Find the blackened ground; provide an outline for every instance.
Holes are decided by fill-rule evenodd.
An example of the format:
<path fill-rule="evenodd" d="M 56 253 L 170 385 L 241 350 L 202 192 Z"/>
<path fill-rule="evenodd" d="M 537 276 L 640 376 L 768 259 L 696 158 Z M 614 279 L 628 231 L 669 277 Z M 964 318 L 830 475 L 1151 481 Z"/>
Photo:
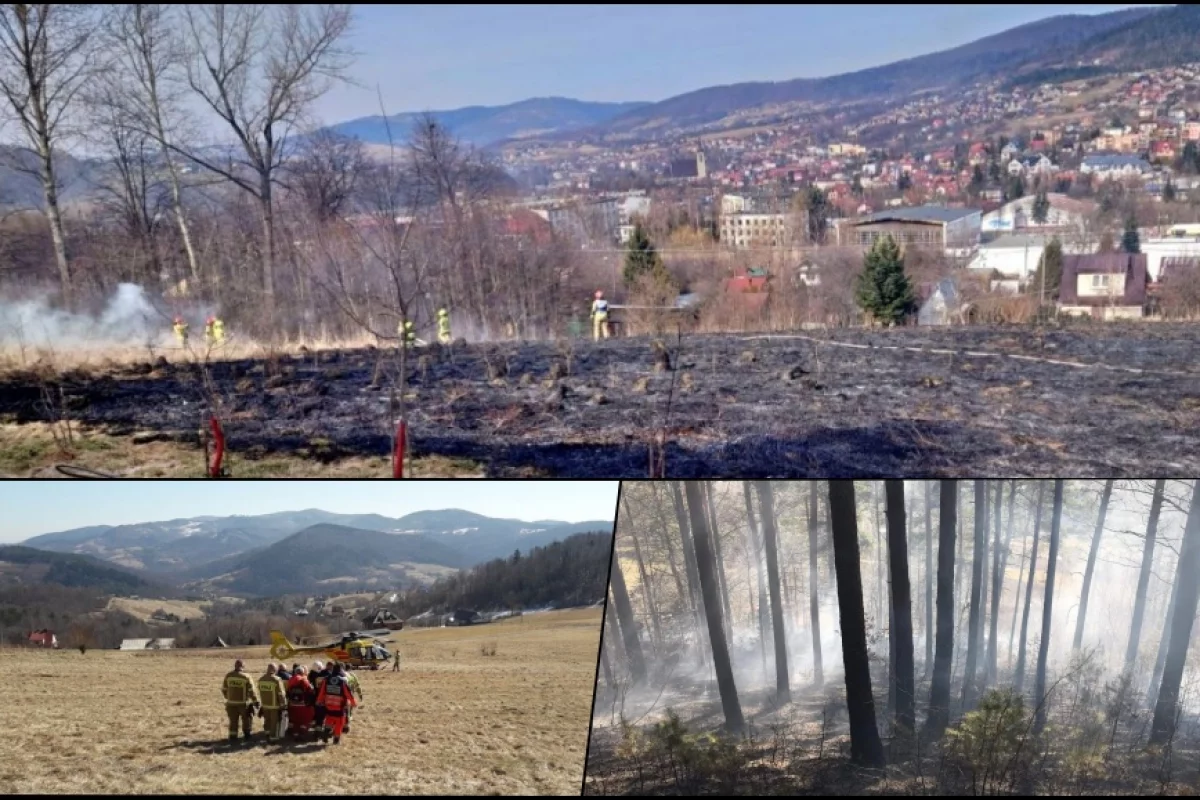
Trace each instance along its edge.
<path fill-rule="evenodd" d="M 412 451 L 477 460 L 493 475 L 541 474 L 568 477 L 647 477 L 650 441 L 666 428 L 666 475 L 679 478 L 834 477 L 1193 477 L 1200 473 L 1200 325 L 1100 324 L 1061 329 L 1015 327 L 841 331 L 794 337 L 696 336 L 665 340 L 672 367 L 664 369 L 654 340 L 616 339 L 596 344 L 512 343 L 430 350 L 411 368 L 408 400 Z M 249 454 L 306 451 L 322 458 L 389 452 L 388 391 L 370 385 L 380 353 L 369 348 L 263 361 L 222 362 L 209 367 L 230 449 Z M 73 418 L 117 433 L 150 431 L 194 441 L 206 395 L 196 367 L 146 364 L 101 375 L 63 374 L 48 384 L 55 396 L 61 386 Z M 0 380 L 0 415 L 20 422 L 47 418 L 41 402 L 46 381 L 19 373 Z"/>

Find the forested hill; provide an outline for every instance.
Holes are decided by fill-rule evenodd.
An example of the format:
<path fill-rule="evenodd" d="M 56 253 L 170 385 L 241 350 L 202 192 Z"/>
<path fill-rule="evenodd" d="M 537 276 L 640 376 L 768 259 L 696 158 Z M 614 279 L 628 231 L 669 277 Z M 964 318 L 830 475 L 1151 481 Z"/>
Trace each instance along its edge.
<path fill-rule="evenodd" d="M 443 612 L 461 608 L 492 610 L 517 608 L 566 607 L 589 605 L 603 600 L 606 590 L 612 539 L 611 533 L 606 531 L 573 535 L 564 540 L 535 548 L 523 555 L 516 553 L 505 559 L 497 559 L 440 580 L 429 586 L 404 592 L 397 603 L 403 618 L 429 610 Z"/>

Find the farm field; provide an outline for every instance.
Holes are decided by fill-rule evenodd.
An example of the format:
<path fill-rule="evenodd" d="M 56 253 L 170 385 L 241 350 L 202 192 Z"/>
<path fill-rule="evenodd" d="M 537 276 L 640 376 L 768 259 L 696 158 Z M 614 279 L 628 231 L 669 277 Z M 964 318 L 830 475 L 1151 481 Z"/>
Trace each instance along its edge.
<path fill-rule="evenodd" d="M 22 676 L 26 702 L 4 705 L 0 722 L 8 733 L 0 744 L 0 794 L 21 793 L 231 793 L 269 795 L 510 794 L 579 795 L 591 712 L 602 609 L 594 608 L 541 613 L 482 626 L 404 631 L 396 635 L 402 671 L 360 672 L 365 700 L 354 718 L 353 732 L 338 746 L 315 744 L 268 744 L 262 732 L 250 743 L 229 744 L 219 683 L 238 657 L 255 678 L 266 670 L 267 647 L 146 653 L 0 650 L 0 670 Z"/>
<path fill-rule="evenodd" d="M 1038 477 L 1185 476 L 1200 470 L 1200 326 L 1165 323 L 1114 323 L 1042 328 L 1023 326 L 835 330 L 800 336 L 703 335 L 667 337 L 669 368 L 646 337 L 601 342 L 477 344 L 426 353 L 412 371 L 407 397 L 411 454 L 492 476 L 647 477 L 651 441 L 665 433 L 667 477 Z M 291 459 L 286 475 L 323 474 L 340 461 L 376 458 L 386 473 L 388 392 L 370 385 L 378 354 L 370 350 L 342 350 L 265 361 L 249 359 L 211 364 L 208 379 L 219 400 L 235 476 L 268 474 L 254 460 Z M 76 370 L 51 378 L 16 371 L 0 379 L 0 420 L 16 431 L 44 419 L 43 389 L 60 390 L 76 424 L 134 444 L 122 448 L 124 463 L 137 463 L 137 449 L 173 442 L 199 451 L 196 430 L 205 398 L 194 366 L 145 364 L 99 371 Z"/>

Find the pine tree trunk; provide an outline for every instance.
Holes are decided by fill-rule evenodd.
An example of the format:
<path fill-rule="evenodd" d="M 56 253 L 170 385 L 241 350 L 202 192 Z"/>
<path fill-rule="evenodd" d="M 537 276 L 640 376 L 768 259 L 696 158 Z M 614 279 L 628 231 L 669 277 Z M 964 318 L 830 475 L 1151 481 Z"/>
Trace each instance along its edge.
<path fill-rule="evenodd" d="M 911 732 L 915 727 L 915 672 L 912 630 L 912 615 L 909 576 L 904 485 L 900 480 L 888 480 L 886 484 L 889 560 L 891 579 L 891 600 L 893 624 L 890 638 L 894 639 L 895 669 L 895 723 L 897 728 Z"/>
<path fill-rule="evenodd" d="M 884 580 L 883 574 L 884 566 L 884 545 L 882 513 L 882 481 L 872 481 L 872 495 L 874 515 L 876 581 L 874 602 L 875 608 L 875 623 L 878 627 L 883 625 L 885 603 Z"/>
<path fill-rule="evenodd" d="M 720 602 L 714 550 L 711 533 L 705 516 L 703 483 L 688 480 L 685 486 L 688 514 L 694 541 L 698 574 L 702 591 L 704 609 L 718 687 L 725 718 L 725 728 L 732 733 L 741 732 L 745 726 L 733 674 L 729 650 L 723 633 L 722 606 Z"/>
<path fill-rule="evenodd" d="M 1173 618 L 1179 594 L 1180 585 L 1178 581 L 1172 581 L 1172 589 L 1160 638 L 1155 662 L 1146 696 L 1148 707 L 1152 709 L 1156 707 L 1171 634 L 1171 622 Z"/>
<path fill-rule="evenodd" d="M 615 664 L 620 665 L 624 664 L 627 670 L 629 666 L 629 662 L 621 641 L 621 633 L 618 629 L 617 616 L 614 603 L 610 601 L 607 605 L 605 615 L 605 625 L 606 629 L 604 633 L 602 647 L 611 654 Z M 620 680 L 620 674 L 615 677 Z"/>
<path fill-rule="evenodd" d="M 986 537 L 986 519 L 987 507 L 985 482 L 977 479 L 974 483 L 974 551 L 972 563 L 972 576 L 966 663 L 963 678 L 962 701 L 963 713 L 973 710 L 977 696 L 977 671 L 980 639 L 984 558 L 984 545 Z"/>
<path fill-rule="evenodd" d="M 755 485 L 761 512 L 770 600 L 776 671 L 776 700 L 780 703 L 790 702 L 790 692 L 787 641 L 782 598 L 780 587 L 778 555 L 778 540 L 772 484 L 766 481 L 758 481 Z"/>
<path fill-rule="evenodd" d="M 1130 631 L 1130 637 L 1124 663 L 1124 670 L 1129 671 L 1134 667 L 1137 655 L 1145 609 L 1149 582 L 1152 572 L 1154 551 L 1156 544 L 1158 523 L 1164 496 L 1165 480 L 1161 479 L 1155 481 L 1144 546 L 1140 573 L 1135 596 L 1135 603 Z"/>
<path fill-rule="evenodd" d="M 753 561 L 757 579 L 758 597 L 758 610 L 757 617 L 764 675 L 767 669 L 767 646 L 768 632 L 770 627 L 763 553 L 755 517 L 749 482 L 743 480 L 742 484 L 748 522 L 748 533 L 750 540 L 748 547 L 749 558 Z"/>
<path fill-rule="evenodd" d="M 627 656 L 634 686 L 644 682 L 646 677 L 646 669 L 637 626 L 618 557 L 615 551 L 611 560 L 611 569 L 610 582 L 619 626 L 622 633 L 624 648 Z"/>
<path fill-rule="evenodd" d="M 984 495 L 985 500 L 983 546 L 983 567 L 980 598 L 980 613 L 978 634 L 976 684 L 977 689 L 985 682 L 986 672 L 986 659 L 987 627 L 990 578 L 990 558 L 991 492 L 991 482 L 984 481 L 985 490 Z"/>
<path fill-rule="evenodd" d="M 808 520 L 810 625 L 812 633 L 814 670 L 814 684 L 819 692 L 824 685 L 819 605 L 818 532 L 818 501 L 816 481 L 808 481 Z"/>
<path fill-rule="evenodd" d="M 625 510 L 625 515 L 628 522 L 628 534 L 634 548 L 647 614 L 650 620 L 655 652 L 662 653 L 662 637 L 659 614 L 653 591 L 653 587 L 646 569 L 633 515 L 629 505 L 627 496 L 623 495 L 622 500 Z"/>
<path fill-rule="evenodd" d="M 926 725 L 926 732 L 935 738 L 940 738 L 948 723 L 951 682 L 951 671 L 954 648 L 954 581 L 958 483 L 952 480 L 942 480 L 939 487 L 939 534 L 937 580 L 937 619 L 936 642 L 929 709 Z"/>
<path fill-rule="evenodd" d="M 658 493 L 659 483 L 652 483 L 652 501 L 659 524 L 658 529 L 660 536 L 660 540 L 666 552 L 668 565 L 681 603 L 687 608 L 691 609 L 691 599 L 686 586 L 677 568 L 675 551 L 663 512 L 663 505 Z"/>
<path fill-rule="evenodd" d="M 728 582 L 723 555 L 723 549 L 716 517 L 711 481 L 703 482 L 705 490 L 705 501 L 716 557 L 717 574 L 723 613 L 724 628 L 727 644 L 731 644 L 731 637 L 732 615 L 730 604 L 728 588 Z"/>
<path fill-rule="evenodd" d="M 1200 505 L 1200 481 L 1193 487 L 1192 496 L 1174 582 L 1178 587 L 1174 612 L 1166 623 L 1170 630 L 1169 642 L 1151 728 L 1150 744 L 1163 744 L 1174 738 L 1180 691 L 1200 597 Z"/>
<path fill-rule="evenodd" d="M 1034 727 L 1035 734 L 1040 734 L 1044 728 L 1047 715 L 1046 676 L 1048 655 L 1052 626 L 1052 612 L 1054 585 L 1060 538 L 1060 531 L 1063 501 L 1063 480 L 1055 480 L 1054 487 L 1053 507 L 1047 568 L 1042 630 L 1035 677 L 1034 699 L 1036 704 Z"/>
<path fill-rule="evenodd" d="M 1014 680 L 1014 688 L 1017 693 L 1023 693 L 1026 662 L 1028 625 L 1035 580 L 1039 543 L 1040 526 L 1045 485 L 1045 481 L 1039 481 L 1035 510 L 1032 546 L 1029 569 L 1029 581 L 1026 587 L 1026 593 L 1018 645 L 1018 658 Z"/>
<path fill-rule="evenodd" d="M 1099 513 L 1086 565 L 1072 650 L 1077 651 L 1081 647 L 1086 620 L 1091 585 L 1109 503 L 1113 486 L 1113 479 L 1105 482 L 1101 500 Z"/>
<path fill-rule="evenodd" d="M 931 517 L 931 504 L 932 500 L 931 485 L 930 481 L 924 481 L 925 519 L 925 531 L 926 535 L 925 548 L 925 662 L 923 674 L 927 674 L 932 668 L 934 657 L 935 626 L 934 617 L 933 536 Z"/>
<path fill-rule="evenodd" d="M 997 480 L 994 504 L 994 522 L 992 564 L 992 581 L 991 604 L 986 664 L 986 687 L 995 685 L 997 669 L 997 653 L 998 621 L 1003 573 L 1003 567 L 1001 561 L 1001 541 L 1002 519 L 1001 514 L 1003 495 L 1003 482 Z"/>
<path fill-rule="evenodd" d="M 695 628 L 700 646 L 697 650 L 701 664 L 705 662 L 703 639 L 705 627 L 705 610 L 703 606 L 703 597 L 699 580 L 693 536 L 687 510 L 683 500 L 682 490 L 679 481 L 672 481 L 671 485 L 673 502 L 680 532 L 685 563 L 685 570 L 688 578 L 689 594 Z"/>
<path fill-rule="evenodd" d="M 851 745 L 851 759 L 853 763 L 874 767 L 883 767 L 885 763 L 884 751 L 877 727 L 869 664 L 860 566 L 854 485 L 852 481 L 829 481 L 829 512 L 833 543 L 842 636 L 842 645 Z"/>

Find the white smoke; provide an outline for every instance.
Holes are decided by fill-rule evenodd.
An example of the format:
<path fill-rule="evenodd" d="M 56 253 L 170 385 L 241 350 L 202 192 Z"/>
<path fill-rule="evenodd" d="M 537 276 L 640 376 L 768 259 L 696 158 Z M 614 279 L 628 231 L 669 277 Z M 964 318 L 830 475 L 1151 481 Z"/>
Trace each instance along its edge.
<path fill-rule="evenodd" d="M 181 316 L 195 332 L 201 329 L 209 310 L 199 307 L 160 309 L 155 307 L 144 288 L 133 283 L 122 283 L 98 314 L 76 313 L 52 307 L 46 295 L 22 300 L 6 300 L 0 297 L 0 346 L 14 346 L 31 349 L 96 350 L 114 347 L 155 347 L 173 344 L 171 327 L 174 316 Z"/>

